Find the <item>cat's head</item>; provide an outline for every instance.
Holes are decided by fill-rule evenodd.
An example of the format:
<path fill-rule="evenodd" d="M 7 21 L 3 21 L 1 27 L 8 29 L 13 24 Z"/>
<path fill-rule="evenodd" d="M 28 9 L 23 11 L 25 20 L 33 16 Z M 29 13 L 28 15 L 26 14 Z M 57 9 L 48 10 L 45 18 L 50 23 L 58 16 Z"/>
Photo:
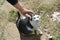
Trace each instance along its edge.
<path fill-rule="evenodd" d="M 41 17 L 39 13 L 36 13 L 32 15 L 32 21 L 39 21 Z"/>

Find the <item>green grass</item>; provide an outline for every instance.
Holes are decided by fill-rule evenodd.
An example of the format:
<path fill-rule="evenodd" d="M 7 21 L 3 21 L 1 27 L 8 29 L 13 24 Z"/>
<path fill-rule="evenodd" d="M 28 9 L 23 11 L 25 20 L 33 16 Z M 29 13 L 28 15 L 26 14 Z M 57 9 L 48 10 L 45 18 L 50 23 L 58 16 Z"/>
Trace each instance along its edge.
<path fill-rule="evenodd" d="M 58 23 L 57 25 L 56 23 L 57 35 L 55 37 L 56 40 L 60 40 L 60 23 Z"/>
<path fill-rule="evenodd" d="M 4 27 L 0 25 L 0 40 L 5 40 L 4 35 Z"/>
<path fill-rule="evenodd" d="M 49 5 L 44 4 L 40 5 L 41 6 L 37 9 L 40 10 L 48 12 L 51 12 L 54 6 L 50 5 L 52 6 Z"/>
<path fill-rule="evenodd" d="M 19 11 L 15 10 L 12 10 L 8 13 L 10 13 L 8 19 L 10 22 L 15 22 L 16 21 L 17 13 Z"/>
<path fill-rule="evenodd" d="M 58 36 L 57 34 L 56 40 L 60 40 L 60 33 Z"/>
<path fill-rule="evenodd" d="M 47 15 L 52 13 L 56 10 L 58 10 L 59 12 L 60 6 L 60 1 L 55 2 L 53 5 L 48 5 L 44 4 L 40 5 L 41 6 L 37 9 L 40 11 L 42 11 L 44 12 L 40 14 L 42 14 L 41 21 L 42 19 L 41 24 L 41 26 L 44 27 L 46 26 L 49 31 L 52 35 L 52 37 L 53 35 L 56 40 L 60 40 L 60 32 L 59 34 L 60 30 L 60 24 L 57 24 L 52 22 L 48 22 L 49 18 L 48 19 Z M 56 9 L 57 8 L 59 9 Z M 53 23 L 53 24 L 52 25 L 52 23 Z M 52 28 L 53 28 L 53 29 L 52 30 Z M 54 28 L 55 28 L 55 29 L 54 30 Z M 55 31 L 55 32 L 54 33 L 54 31 Z"/>
<path fill-rule="evenodd" d="M 60 28 L 60 24 L 57 24 L 56 26 L 59 30 Z"/>

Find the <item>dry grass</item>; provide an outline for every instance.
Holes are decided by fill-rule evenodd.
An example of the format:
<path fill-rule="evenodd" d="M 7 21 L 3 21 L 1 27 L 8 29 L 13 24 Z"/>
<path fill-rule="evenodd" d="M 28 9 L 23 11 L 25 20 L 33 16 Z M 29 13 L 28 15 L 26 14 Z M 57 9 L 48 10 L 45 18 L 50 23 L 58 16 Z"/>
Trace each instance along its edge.
<path fill-rule="evenodd" d="M 3 18 L 1 18 L 5 15 L 2 14 L 5 12 L 0 10 L 0 40 L 5 40 L 4 37 L 4 27 L 5 29 L 4 25 L 3 25 L 1 20 L 3 20 Z"/>

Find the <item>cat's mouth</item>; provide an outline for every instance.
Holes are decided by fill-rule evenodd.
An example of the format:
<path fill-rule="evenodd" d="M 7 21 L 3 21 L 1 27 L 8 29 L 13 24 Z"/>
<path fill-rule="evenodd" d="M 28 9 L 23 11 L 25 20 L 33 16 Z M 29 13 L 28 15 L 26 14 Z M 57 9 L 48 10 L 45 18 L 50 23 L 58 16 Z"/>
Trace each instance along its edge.
<path fill-rule="evenodd" d="M 37 19 L 36 22 L 39 22 Z"/>

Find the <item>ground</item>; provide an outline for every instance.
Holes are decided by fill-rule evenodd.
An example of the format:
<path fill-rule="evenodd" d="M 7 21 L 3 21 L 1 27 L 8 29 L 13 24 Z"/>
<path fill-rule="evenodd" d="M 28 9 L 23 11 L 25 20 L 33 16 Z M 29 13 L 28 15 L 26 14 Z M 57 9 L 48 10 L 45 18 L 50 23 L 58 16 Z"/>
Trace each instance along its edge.
<path fill-rule="evenodd" d="M 5 1 L 3 5 L 1 5 L 0 10 L 2 10 L 0 11 L 0 18 L 2 18 L 0 19 L 0 25 L 5 28 L 2 30 L 3 31 L 2 33 L 5 33 L 2 35 L 3 36 L 2 38 L 4 39 L 2 39 L 0 38 L 1 40 L 40 40 L 33 36 L 32 37 L 25 37 L 19 34 L 19 33 L 14 22 L 9 22 L 8 18 L 9 18 L 9 12 L 12 10 L 13 10 L 13 9 L 16 10 L 13 6 L 6 1 Z M 36 12 L 38 7 L 43 4 L 46 4 L 49 5 L 50 4 L 51 5 L 51 4 L 54 4 L 54 2 L 56 2 L 56 0 L 30 0 L 28 1 L 28 0 L 20 0 L 20 1 L 24 6 L 25 7 L 29 9 L 31 9 L 34 10 Z M 41 40 L 48 40 L 48 38 L 47 38 L 46 33 L 44 31 L 45 28 L 44 28 L 46 26 L 46 27 L 49 26 L 47 29 L 49 30 L 52 31 L 51 33 L 53 33 L 55 35 L 55 33 L 52 32 L 55 32 L 56 29 L 55 30 L 53 30 L 55 27 L 50 27 L 50 26 L 52 26 L 52 25 L 55 26 L 55 25 L 53 25 L 53 23 L 50 22 L 47 22 L 47 21 L 49 18 L 47 20 L 43 20 L 43 21 L 46 21 L 47 23 L 45 23 L 41 25 L 41 28 L 43 32 L 43 36 L 41 37 Z M 50 26 L 48 25 L 48 23 L 50 24 Z M 47 25 L 44 25 L 47 24 Z M 41 11 L 39 10 L 39 11 Z M 1 16 L 1 15 L 3 15 Z M 46 16 L 46 15 L 45 15 Z M 51 24 L 52 24 L 52 25 Z M 50 28 L 49 27 L 50 27 Z M 53 31 L 52 30 L 53 30 Z"/>

